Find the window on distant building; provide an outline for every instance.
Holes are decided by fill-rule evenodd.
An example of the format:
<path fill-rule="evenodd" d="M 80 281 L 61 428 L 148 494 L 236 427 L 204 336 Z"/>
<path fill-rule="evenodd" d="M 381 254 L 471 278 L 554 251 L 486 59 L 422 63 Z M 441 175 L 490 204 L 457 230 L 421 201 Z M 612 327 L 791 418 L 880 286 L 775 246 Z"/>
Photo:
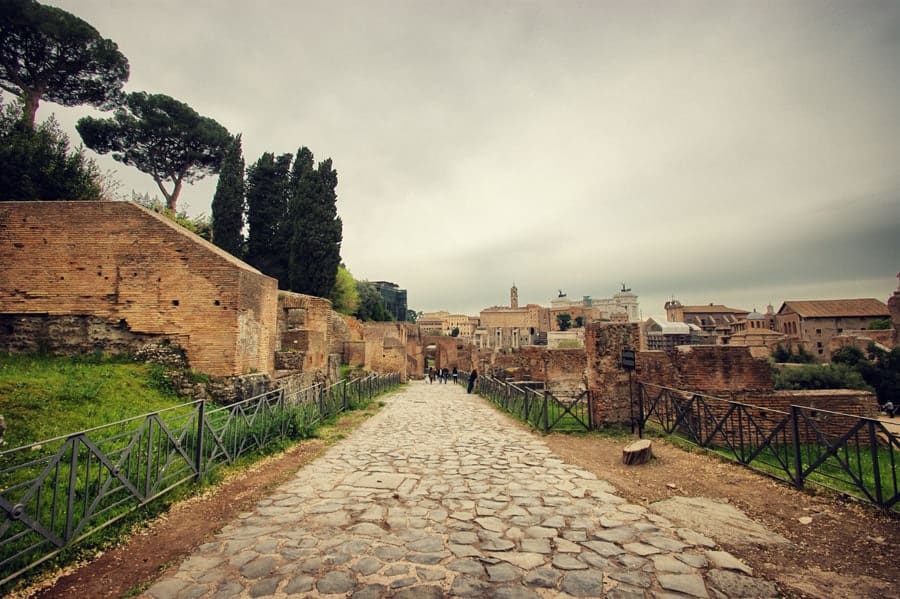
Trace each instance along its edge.
<path fill-rule="evenodd" d="M 816 329 L 815 331 L 817 335 L 821 335 L 821 329 Z"/>

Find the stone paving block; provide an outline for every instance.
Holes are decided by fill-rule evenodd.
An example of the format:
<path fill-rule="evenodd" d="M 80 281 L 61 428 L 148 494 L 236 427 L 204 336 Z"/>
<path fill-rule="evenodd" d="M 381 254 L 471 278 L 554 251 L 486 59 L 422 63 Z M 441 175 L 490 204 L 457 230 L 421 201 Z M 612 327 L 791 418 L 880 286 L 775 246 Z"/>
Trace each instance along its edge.
<path fill-rule="evenodd" d="M 280 581 L 280 577 L 270 577 L 255 584 L 250 588 L 249 593 L 251 597 L 264 597 L 273 595 Z"/>
<path fill-rule="evenodd" d="M 733 570 L 739 571 L 749 575 L 753 575 L 753 569 L 726 551 L 707 551 L 706 555 L 713 568 Z"/>
<path fill-rule="evenodd" d="M 284 589 L 284 592 L 288 594 L 297 594 L 311 591 L 315 580 L 313 577 L 305 575 L 301 575 L 295 577 L 290 580 Z"/>
<path fill-rule="evenodd" d="M 563 577 L 560 584 L 560 589 L 570 595 L 577 597 L 602 597 L 604 587 L 603 572 L 596 570 L 588 570 L 590 571 L 572 572 L 566 573 Z"/>
<path fill-rule="evenodd" d="M 704 598 L 709 598 L 702 576 L 695 574 L 658 574 L 657 579 L 661 586 L 665 589 L 682 593 L 695 597 Z"/>
<path fill-rule="evenodd" d="M 482 598 L 486 597 L 490 589 L 490 585 L 484 581 L 466 576 L 457 576 L 453 582 L 450 591 L 450 595 L 454 597 L 461 597 Z"/>
<path fill-rule="evenodd" d="M 387 590 L 385 586 L 380 584 L 370 584 L 356 591 L 351 595 L 351 599 L 382 599 L 387 594 Z"/>
<path fill-rule="evenodd" d="M 507 553 L 492 553 L 491 556 L 511 564 L 523 570 L 530 570 L 542 565 L 546 562 L 546 556 L 537 553 L 517 552 L 509 552 Z"/>

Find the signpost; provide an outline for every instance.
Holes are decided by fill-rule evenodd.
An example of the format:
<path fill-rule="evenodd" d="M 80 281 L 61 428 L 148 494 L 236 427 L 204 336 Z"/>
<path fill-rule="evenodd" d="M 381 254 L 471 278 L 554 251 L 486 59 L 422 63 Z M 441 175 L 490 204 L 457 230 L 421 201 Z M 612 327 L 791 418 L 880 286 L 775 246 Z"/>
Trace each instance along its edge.
<path fill-rule="evenodd" d="M 631 349 L 623 349 L 621 353 L 621 364 L 622 368 L 630 371 L 635 369 L 636 363 L 635 351 Z"/>
<path fill-rule="evenodd" d="M 631 419 L 631 432 L 634 433 L 636 421 L 634 410 L 634 404 L 632 392 L 632 372 L 636 367 L 636 357 L 634 349 L 622 349 L 621 356 L 621 367 L 629 372 L 629 403 Z M 642 429 L 642 420 L 643 416 L 642 409 L 639 408 L 638 421 L 638 433 L 641 437 Z"/>

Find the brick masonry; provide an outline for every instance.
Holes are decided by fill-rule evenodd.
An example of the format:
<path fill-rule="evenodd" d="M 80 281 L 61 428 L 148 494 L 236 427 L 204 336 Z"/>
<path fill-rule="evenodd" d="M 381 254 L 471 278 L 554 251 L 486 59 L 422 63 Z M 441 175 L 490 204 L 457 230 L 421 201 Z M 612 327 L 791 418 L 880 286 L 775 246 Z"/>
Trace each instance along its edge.
<path fill-rule="evenodd" d="M 838 412 L 866 417 L 877 417 L 877 403 L 872 393 L 850 390 L 801 391 L 775 391 L 773 373 L 768 360 L 754 356 L 748 347 L 716 346 L 682 346 L 669 351 L 636 351 L 636 368 L 633 373 L 630 389 L 628 372 L 621 367 L 621 349 L 639 347 L 639 330 L 636 324 L 593 323 L 586 330 L 587 381 L 592 394 L 595 423 L 624 424 L 631 421 L 630 399 L 637 396 L 637 383 L 642 382 L 741 402 L 759 407 L 759 422 L 764 423 L 763 413 L 767 410 L 789 411 L 791 405 L 807 406 L 817 413 L 817 421 L 831 433 L 844 432 L 850 420 L 824 412 Z M 724 413 L 727 407 L 724 401 L 719 409 Z"/>
<path fill-rule="evenodd" d="M 4 315 L 1 344 L 9 344 L 29 327 L 40 336 L 35 342 L 79 351 L 87 345 L 102 347 L 107 340 L 119 346 L 149 339 L 168 339 L 183 346 L 191 368 L 219 377 L 273 371 L 276 342 L 277 282 L 165 218 L 129 202 L 0 202 L 0 314 Z M 34 325 L 43 318 L 47 326 Z"/>

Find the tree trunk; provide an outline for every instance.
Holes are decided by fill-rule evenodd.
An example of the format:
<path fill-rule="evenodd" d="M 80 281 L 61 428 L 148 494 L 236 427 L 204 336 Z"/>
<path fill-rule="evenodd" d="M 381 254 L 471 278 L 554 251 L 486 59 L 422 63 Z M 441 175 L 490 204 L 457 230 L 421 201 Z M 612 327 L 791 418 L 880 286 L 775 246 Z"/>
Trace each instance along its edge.
<path fill-rule="evenodd" d="M 23 123 L 33 130 L 40 98 L 40 91 L 25 91 L 23 99 Z"/>
<path fill-rule="evenodd" d="M 627 465 L 634 465 L 646 463 L 652 458 L 652 454 L 651 441 L 647 439 L 641 439 L 626 446 L 623 451 L 623 463 Z"/>

